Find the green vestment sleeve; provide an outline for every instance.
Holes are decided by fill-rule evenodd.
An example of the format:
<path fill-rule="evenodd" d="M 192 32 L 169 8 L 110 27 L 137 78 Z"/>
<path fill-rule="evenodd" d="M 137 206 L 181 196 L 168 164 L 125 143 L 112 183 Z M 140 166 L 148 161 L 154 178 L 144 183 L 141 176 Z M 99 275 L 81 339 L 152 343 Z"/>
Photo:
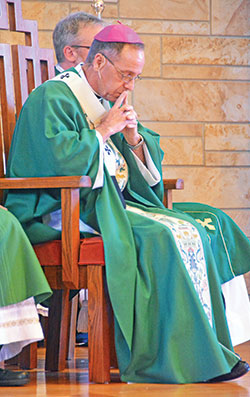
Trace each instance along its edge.
<path fill-rule="evenodd" d="M 21 177 L 81 175 L 90 175 L 93 184 L 98 170 L 99 145 L 95 130 L 90 130 L 80 105 L 66 84 L 56 81 L 50 81 L 43 84 L 31 93 L 23 107 L 18 120 L 14 134 L 8 162 L 7 175 L 11 177 Z M 60 193 L 59 189 L 39 190 L 8 191 L 6 195 L 6 206 L 18 217 L 32 242 L 40 242 L 60 237 L 60 233 L 43 224 L 41 218 L 42 216 L 60 208 Z M 81 190 L 82 208 L 89 199 L 88 195 L 91 191 L 91 200 L 95 200 L 98 193 L 86 188 Z M 91 216 L 91 209 L 88 213 L 84 212 L 85 217 Z M 95 223 L 93 227 L 99 228 Z"/>
<path fill-rule="evenodd" d="M 125 198 L 131 201 L 141 203 L 147 206 L 157 206 L 163 207 L 162 201 L 163 199 L 163 184 L 162 180 L 153 187 L 150 187 L 146 180 L 144 178 L 136 163 L 134 157 L 125 140 L 121 134 L 117 134 L 112 137 L 112 140 L 118 149 L 123 155 L 129 167 L 129 174 L 128 183 L 123 193 L 124 193 Z M 153 161 L 161 176 L 162 175 L 161 160 L 162 162 L 163 153 L 160 148 L 159 143 L 159 135 L 152 131 L 145 128 L 139 123 L 138 128 L 139 133 L 143 136 Z"/>

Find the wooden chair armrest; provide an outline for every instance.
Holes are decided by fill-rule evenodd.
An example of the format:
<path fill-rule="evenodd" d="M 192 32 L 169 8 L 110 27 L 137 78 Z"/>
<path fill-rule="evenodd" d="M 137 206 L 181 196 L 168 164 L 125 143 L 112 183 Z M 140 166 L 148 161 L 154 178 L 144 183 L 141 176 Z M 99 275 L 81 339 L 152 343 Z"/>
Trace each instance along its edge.
<path fill-rule="evenodd" d="M 184 189 L 184 183 L 183 179 L 178 179 L 163 179 L 164 191 L 164 197 L 163 202 L 164 206 L 170 209 L 172 209 L 172 190 L 180 190 Z"/>
<path fill-rule="evenodd" d="M 91 180 L 89 176 L 59 176 L 55 177 L 34 177 L 28 178 L 30 177 L 22 178 L 0 178 L 0 189 L 24 189 L 47 188 L 74 188 L 87 187 L 91 187 Z"/>
<path fill-rule="evenodd" d="M 62 227 L 62 234 L 61 238 L 62 244 L 62 280 L 66 288 L 74 289 L 78 289 L 79 283 L 78 257 L 80 242 L 79 222 L 80 210 L 80 188 L 85 187 L 91 187 L 91 180 L 89 176 L 61 176 L 57 177 L 48 177 L 26 178 L 0 178 L 0 189 L 24 189 L 47 188 L 61 188 Z"/>
<path fill-rule="evenodd" d="M 184 181 L 185 180 L 177 178 L 179 179 L 163 179 L 164 189 L 164 190 L 169 189 L 177 189 L 179 190 L 184 189 Z"/>

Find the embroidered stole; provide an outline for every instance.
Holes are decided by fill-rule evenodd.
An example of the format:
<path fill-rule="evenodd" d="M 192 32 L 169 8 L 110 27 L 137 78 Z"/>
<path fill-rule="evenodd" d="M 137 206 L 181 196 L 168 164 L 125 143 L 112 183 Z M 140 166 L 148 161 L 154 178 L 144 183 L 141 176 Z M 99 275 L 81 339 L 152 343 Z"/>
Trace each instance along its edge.
<path fill-rule="evenodd" d="M 106 112 L 109 107 L 108 101 L 103 100 L 105 107 L 102 105 L 92 90 L 90 86 L 87 81 L 74 72 L 68 71 L 58 75 L 51 79 L 52 81 L 55 80 L 61 81 L 68 85 L 71 90 L 79 102 L 89 125 L 90 129 L 95 129 L 98 124 Z M 116 179 L 115 176 L 111 176 L 113 182 L 117 191 L 121 201 L 124 208 L 126 207 L 125 201 Z M 98 160 L 103 162 L 103 156 Z"/>
<path fill-rule="evenodd" d="M 58 80 L 63 82 L 68 85 L 68 86 L 78 100 L 81 106 L 85 116 L 87 119 L 90 129 L 94 129 L 106 112 L 106 110 L 100 102 L 94 93 L 86 80 L 82 78 L 74 72 L 68 71 L 55 76 L 52 80 Z"/>

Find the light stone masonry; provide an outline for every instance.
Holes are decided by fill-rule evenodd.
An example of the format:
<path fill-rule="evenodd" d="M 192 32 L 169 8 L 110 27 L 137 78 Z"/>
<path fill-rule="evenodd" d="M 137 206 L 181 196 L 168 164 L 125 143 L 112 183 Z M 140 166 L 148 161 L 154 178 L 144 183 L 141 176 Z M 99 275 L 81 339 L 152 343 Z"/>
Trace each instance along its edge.
<path fill-rule="evenodd" d="M 183 191 L 178 191 L 174 192 L 174 197 L 177 202 L 185 201 L 202 202 L 219 208 L 234 209 L 238 208 L 243 209 L 249 209 L 250 191 L 250 187 L 249 168 L 245 167 L 228 167 L 208 166 L 204 167 L 196 166 L 173 166 L 164 166 L 163 175 L 166 178 L 183 178 L 185 182 L 185 187 Z"/>
<path fill-rule="evenodd" d="M 203 157 L 203 148 L 202 139 L 198 137 L 190 138 L 192 137 L 187 137 L 167 138 L 165 137 L 161 139 L 161 147 L 164 152 L 163 165 L 203 165 L 204 162 Z"/>
<path fill-rule="evenodd" d="M 173 81 L 158 79 L 146 79 L 138 83 L 135 90 L 134 101 L 136 105 L 136 109 L 140 119 L 162 121 L 173 121 L 225 122 L 247 122 L 249 119 L 249 105 L 248 99 L 249 93 L 249 85 L 241 82 L 225 82 L 195 81 L 179 80 Z"/>

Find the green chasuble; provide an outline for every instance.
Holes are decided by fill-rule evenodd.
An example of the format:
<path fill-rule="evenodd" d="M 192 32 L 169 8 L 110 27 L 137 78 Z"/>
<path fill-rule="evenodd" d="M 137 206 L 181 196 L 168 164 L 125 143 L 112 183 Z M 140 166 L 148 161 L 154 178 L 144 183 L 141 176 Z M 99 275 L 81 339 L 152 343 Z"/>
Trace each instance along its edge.
<path fill-rule="evenodd" d="M 1 276 L 0 283 L 0 307 L 11 305 L 25 300 L 34 296 L 36 304 L 37 303 L 41 302 L 50 296 L 52 292 L 48 284 L 43 271 L 31 246 L 30 242 L 17 219 L 8 211 L 0 208 L 0 272 Z"/>
<path fill-rule="evenodd" d="M 163 189 L 162 181 L 151 188 L 139 170 L 133 155 L 120 132 L 111 139 L 128 163 L 129 180 L 123 193 L 129 209 L 124 209 L 111 178 L 105 167 L 103 185 L 95 189 L 89 188 L 81 189 L 80 218 L 101 234 L 104 242 L 107 282 L 115 318 L 116 351 L 122 380 L 135 382 L 182 383 L 200 382 L 229 372 L 239 359 L 234 353 L 228 330 L 221 293 L 216 253 L 213 253 L 206 229 L 182 209 L 168 210 L 162 205 Z M 15 131 L 9 158 L 8 175 L 14 177 L 28 176 L 89 175 L 94 185 L 99 168 L 99 144 L 95 130 L 90 129 L 80 104 L 66 84 L 59 81 L 51 81 L 45 83 L 32 92 L 23 107 Z M 195 255 L 204 257 L 209 284 L 211 303 L 211 325 L 185 266 L 183 256 L 169 227 L 129 210 L 130 206 L 148 212 L 164 216 L 180 223 L 187 222 L 196 230 L 202 244 L 202 250 Z M 35 243 L 61 237 L 59 232 L 42 223 L 42 217 L 60 208 L 60 193 L 58 189 L 8 192 L 6 196 L 6 205 L 20 220 L 30 239 Z M 139 124 L 139 132 L 144 138 L 154 164 L 161 174 L 162 153 L 159 145 L 159 136 L 151 130 L 144 128 Z M 243 257 L 239 274 L 249 266 L 249 260 L 246 264 Z M 233 273 L 229 270 L 220 278 L 229 280 Z M 193 257 L 193 267 L 195 271 L 196 261 Z"/>

